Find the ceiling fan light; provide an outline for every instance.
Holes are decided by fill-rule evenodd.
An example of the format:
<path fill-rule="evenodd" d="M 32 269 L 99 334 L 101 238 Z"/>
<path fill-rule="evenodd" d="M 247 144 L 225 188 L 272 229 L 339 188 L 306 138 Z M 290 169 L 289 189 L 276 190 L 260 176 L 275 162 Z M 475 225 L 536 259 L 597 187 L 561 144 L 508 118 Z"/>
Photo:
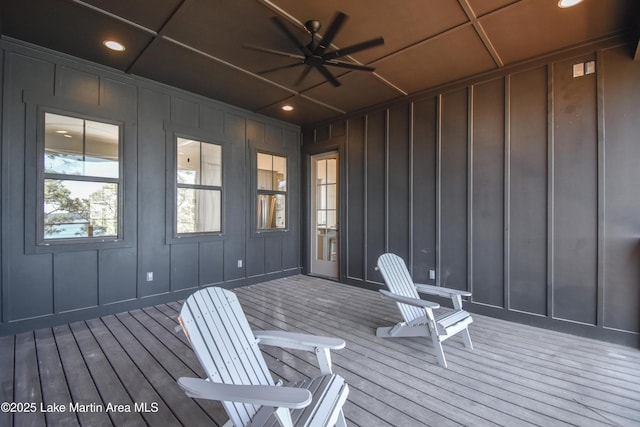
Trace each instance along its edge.
<path fill-rule="evenodd" d="M 125 50 L 125 46 L 122 44 L 116 41 L 112 40 L 103 40 L 103 45 L 112 50 L 120 52 Z"/>
<path fill-rule="evenodd" d="M 561 8 L 568 8 L 576 5 L 582 2 L 584 0 L 559 0 L 558 5 Z"/>

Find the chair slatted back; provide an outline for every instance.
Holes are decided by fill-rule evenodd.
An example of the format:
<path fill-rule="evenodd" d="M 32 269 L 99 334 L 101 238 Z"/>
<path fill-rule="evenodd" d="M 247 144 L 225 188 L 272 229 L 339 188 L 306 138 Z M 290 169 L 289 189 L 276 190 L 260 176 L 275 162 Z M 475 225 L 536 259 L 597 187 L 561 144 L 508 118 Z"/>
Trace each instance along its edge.
<path fill-rule="evenodd" d="M 416 299 L 421 299 L 414 285 L 414 283 L 403 259 L 395 254 L 389 253 L 385 253 L 378 258 L 377 266 L 389 290 L 395 294 Z M 409 323 L 414 320 L 425 316 L 425 310 L 422 308 L 400 303 L 396 303 L 405 321 Z"/>
<path fill-rule="evenodd" d="M 221 383 L 232 384 L 274 385 L 273 380 L 252 331 L 235 294 L 221 288 L 207 287 L 191 295 L 184 304 L 181 311 L 181 321 L 193 349 L 205 371 L 210 381 Z M 248 425 L 260 406 L 229 402 L 222 402 L 234 425 Z"/>

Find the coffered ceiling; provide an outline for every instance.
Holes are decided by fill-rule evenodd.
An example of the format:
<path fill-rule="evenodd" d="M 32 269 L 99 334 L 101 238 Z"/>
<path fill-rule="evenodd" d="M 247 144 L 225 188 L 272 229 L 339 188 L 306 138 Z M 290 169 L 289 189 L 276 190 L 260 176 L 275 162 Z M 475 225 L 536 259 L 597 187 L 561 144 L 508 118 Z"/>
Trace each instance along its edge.
<path fill-rule="evenodd" d="M 633 28 L 637 21 L 638 0 L 585 0 L 572 8 L 558 8 L 558 0 L 304 0 L 1 0 L 0 5 L 1 35 L 39 45 L 190 91 L 269 116 L 300 125 L 317 123 L 481 73 L 494 70 L 556 51 L 622 34 Z M 262 75 L 262 71 L 294 63 L 300 60 L 248 49 L 244 45 L 249 44 L 300 55 L 299 50 L 270 18 L 277 15 L 303 45 L 312 39 L 303 24 L 309 20 L 321 21 L 320 36 L 328 28 L 337 11 L 345 12 L 348 18 L 327 50 L 339 49 L 382 35 L 385 44 L 344 57 L 344 61 L 376 67 L 373 73 L 329 67 L 342 85 L 335 87 L 313 68 L 300 85 L 296 83 L 304 67 L 286 68 Z M 124 52 L 110 52 L 101 43 L 109 37 L 126 45 Z M 291 113 L 280 110 L 285 102 L 296 107 Z"/>

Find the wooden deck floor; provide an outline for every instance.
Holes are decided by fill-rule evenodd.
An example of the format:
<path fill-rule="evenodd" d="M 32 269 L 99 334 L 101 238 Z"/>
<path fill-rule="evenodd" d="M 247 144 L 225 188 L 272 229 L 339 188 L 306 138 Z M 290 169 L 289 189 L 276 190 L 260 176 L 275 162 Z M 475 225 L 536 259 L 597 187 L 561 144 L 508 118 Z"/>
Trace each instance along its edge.
<path fill-rule="evenodd" d="M 548 331 L 476 315 L 470 328 L 475 350 L 466 350 L 458 337 L 444 343 L 449 369 L 439 368 L 429 339 L 404 338 L 384 341 L 375 337 L 375 327 L 399 321 L 395 306 L 373 292 L 315 278 L 298 276 L 236 289 L 248 319 L 256 329 L 284 329 L 345 338 L 348 348 L 332 353 L 336 371 L 348 381 L 351 391 L 344 410 L 349 426 L 488 425 L 520 426 L 529 425 L 623 426 L 640 425 L 640 350 Z M 226 417 L 218 403 L 191 400 L 175 385 L 177 377 L 199 375 L 203 372 L 181 333 L 174 333 L 180 303 L 173 303 L 83 322 L 0 338 L 0 402 L 9 402 L 12 412 L 0 411 L 0 426 L 143 425 L 161 426 L 176 425 L 199 426 L 225 423 Z M 275 376 L 290 382 L 316 373 L 314 355 L 266 348 L 267 361 Z"/>

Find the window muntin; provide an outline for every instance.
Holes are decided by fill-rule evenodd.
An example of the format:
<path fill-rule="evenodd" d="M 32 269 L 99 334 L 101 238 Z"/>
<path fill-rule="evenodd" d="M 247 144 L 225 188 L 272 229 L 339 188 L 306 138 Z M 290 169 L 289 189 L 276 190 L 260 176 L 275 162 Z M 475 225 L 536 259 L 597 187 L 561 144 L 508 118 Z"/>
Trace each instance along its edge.
<path fill-rule="evenodd" d="M 176 176 L 177 187 L 176 196 L 176 234 L 199 233 L 220 233 L 222 229 L 222 149 L 220 145 L 185 138 L 177 137 L 176 142 L 177 161 Z"/>
<path fill-rule="evenodd" d="M 257 230 L 274 230 L 286 228 L 286 208 L 287 186 L 287 159 L 286 157 L 263 153 L 257 153 Z"/>
<path fill-rule="evenodd" d="M 79 239 L 92 239 L 117 238 L 120 233 L 120 151 L 120 126 L 113 124 L 45 112 L 42 197 L 42 214 L 43 218 L 41 236 L 44 241 Z"/>

